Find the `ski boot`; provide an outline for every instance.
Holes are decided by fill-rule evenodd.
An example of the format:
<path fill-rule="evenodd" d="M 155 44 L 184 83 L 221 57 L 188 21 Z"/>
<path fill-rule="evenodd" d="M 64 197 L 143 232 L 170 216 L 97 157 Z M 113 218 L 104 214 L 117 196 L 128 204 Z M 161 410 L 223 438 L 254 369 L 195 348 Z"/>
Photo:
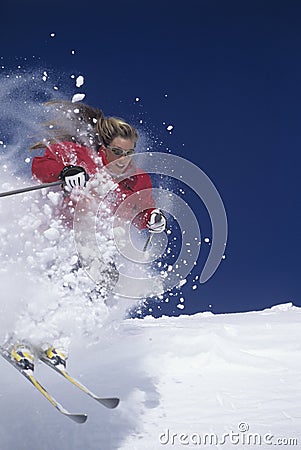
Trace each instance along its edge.
<path fill-rule="evenodd" d="M 34 371 L 34 355 L 32 351 L 28 345 L 22 344 L 15 344 L 12 349 L 11 352 L 11 359 L 23 370 L 29 370 Z"/>
<path fill-rule="evenodd" d="M 48 347 L 44 352 L 44 357 L 48 359 L 54 366 L 63 365 L 65 369 L 66 367 L 66 361 L 68 357 L 64 352 L 59 349 L 57 349 L 53 347 Z"/>

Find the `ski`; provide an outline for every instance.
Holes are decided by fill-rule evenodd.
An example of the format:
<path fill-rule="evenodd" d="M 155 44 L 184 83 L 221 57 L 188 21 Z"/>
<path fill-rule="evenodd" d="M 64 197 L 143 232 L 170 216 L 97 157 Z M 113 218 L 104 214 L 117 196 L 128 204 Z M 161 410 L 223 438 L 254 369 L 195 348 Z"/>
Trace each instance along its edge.
<path fill-rule="evenodd" d="M 62 364 L 55 365 L 46 357 L 42 355 L 39 355 L 39 359 L 49 367 L 51 368 L 61 375 L 78 388 L 85 393 L 107 408 L 113 409 L 117 407 L 121 399 L 114 397 L 110 398 L 106 398 L 100 397 L 96 395 L 86 387 L 73 377 L 67 372 Z"/>
<path fill-rule="evenodd" d="M 75 414 L 70 412 L 63 407 L 60 403 L 56 401 L 54 397 L 47 392 L 46 390 L 40 383 L 33 374 L 33 369 L 24 369 L 19 366 L 11 357 L 9 352 L 5 348 L 0 347 L 0 355 L 5 359 L 23 375 L 53 406 L 62 414 L 79 424 L 86 422 L 87 418 L 87 414 Z"/>

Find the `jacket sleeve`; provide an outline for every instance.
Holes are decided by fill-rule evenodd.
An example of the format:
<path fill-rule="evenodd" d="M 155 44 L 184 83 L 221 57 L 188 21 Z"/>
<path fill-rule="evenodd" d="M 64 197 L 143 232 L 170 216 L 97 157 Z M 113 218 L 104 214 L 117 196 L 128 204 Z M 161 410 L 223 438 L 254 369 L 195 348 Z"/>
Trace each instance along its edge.
<path fill-rule="evenodd" d="M 97 166 L 91 157 L 90 149 L 79 144 L 67 141 L 59 143 L 52 144 L 47 147 L 43 156 L 38 156 L 33 158 L 32 171 L 33 176 L 42 182 L 48 182 L 57 181 L 61 172 L 65 166 L 72 165 L 81 165 L 89 174 L 92 170 L 93 174 Z"/>
<path fill-rule="evenodd" d="M 150 190 L 144 194 L 143 199 L 143 203 L 148 207 L 137 215 L 133 221 L 133 224 L 139 229 L 143 229 L 147 227 L 147 223 L 154 208 L 156 208 L 155 200 L 154 200 L 151 189 L 152 189 L 152 183 L 151 179 L 149 175 L 145 173 L 138 175 L 138 182 L 135 191 L 143 190 L 148 189 Z"/>
<path fill-rule="evenodd" d="M 65 160 L 62 147 L 58 144 L 47 147 L 43 156 L 38 156 L 33 158 L 32 167 L 32 173 L 34 177 L 42 182 L 42 183 L 46 183 L 58 180 L 60 174 L 64 167 L 68 164 Z"/>

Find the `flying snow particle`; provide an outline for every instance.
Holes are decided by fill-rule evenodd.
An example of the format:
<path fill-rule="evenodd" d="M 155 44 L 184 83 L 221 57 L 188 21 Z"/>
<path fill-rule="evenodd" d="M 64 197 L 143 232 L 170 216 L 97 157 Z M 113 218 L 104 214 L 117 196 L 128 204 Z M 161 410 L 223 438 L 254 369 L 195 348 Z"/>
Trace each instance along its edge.
<path fill-rule="evenodd" d="M 178 283 L 178 287 L 181 287 L 187 283 L 187 281 L 188 280 L 184 279 L 182 280 Z"/>
<path fill-rule="evenodd" d="M 60 193 L 58 192 L 54 192 L 50 191 L 47 195 L 47 197 L 54 206 L 58 206 L 60 202 Z"/>
<path fill-rule="evenodd" d="M 168 125 L 166 129 L 168 130 L 166 131 L 170 131 L 173 130 L 174 126 L 172 125 Z"/>
<path fill-rule="evenodd" d="M 25 161 L 25 163 L 28 163 L 26 164 L 30 163 L 31 159 L 30 158 L 26 158 Z"/>
<path fill-rule="evenodd" d="M 82 76 L 78 76 L 76 80 L 76 87 L 81 87 L 84 83 L 84 77 Z"/>
<path fill-rule="evenodd" d="M 53 37 L 51 38 L 55 37 L 55 33 L 50 33 L 50 37 Z"/>
<path fill-rule="evenodd" d="M 72 103 L 76 102 L 80 102 L 81 101 L 85 98 L 85 94 L 79 94 L 81 93 L 73 95 L 72 99 Z"/>
<path fill-rule="evenodd" d="M 178 309 L 182 309 L 182 310 L 186 307 L 182 304 L 178 304 L 177 307 Z"/>
<path fill-rule="evenodd" d="M 208 238 L 204 238 L 204 242 L 209 243 L 210 241 L 210 239 Z"/>
<path fill-rule="evenodd" d="M 50 241 L 56 241 L 58 240 L 60 235 L 58 230 L 57 230 L 53 228 L 49 228 L 49 229 L 43 232 L 44 236 Z"/>
<path fill-rule="evenodd" d="M 75 54 L 75 50 L 71 50 L 71 54 L 74 55 Z"/>

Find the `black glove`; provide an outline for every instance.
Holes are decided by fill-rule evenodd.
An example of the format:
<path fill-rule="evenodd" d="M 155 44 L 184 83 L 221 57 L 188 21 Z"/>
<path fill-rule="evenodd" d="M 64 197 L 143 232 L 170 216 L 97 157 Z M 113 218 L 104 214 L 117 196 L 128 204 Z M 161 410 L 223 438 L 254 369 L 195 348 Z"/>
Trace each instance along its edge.
<path fill-rule="evenodd" d="M 75 166 L 69 165 L 71 166 L 66 166 L 62 171 L 59 176 L 59 179 L 63 181 L 64 183 L 63 187 L 66 191 L 71 192 L 74 187 L 85 187 L 87 182 L 89 178 L 89 176 L 85 170 L 85 169 L 79 166 Z"/>
<path fill-rule="evenodd" d="M 149 230 L 150 231 L 154 233 L 160 233 L 166 230 L 167 226 L 167 221 L 163 213 L 158 209 L 154 209 L 151 213 L 147 226 Z"/>

